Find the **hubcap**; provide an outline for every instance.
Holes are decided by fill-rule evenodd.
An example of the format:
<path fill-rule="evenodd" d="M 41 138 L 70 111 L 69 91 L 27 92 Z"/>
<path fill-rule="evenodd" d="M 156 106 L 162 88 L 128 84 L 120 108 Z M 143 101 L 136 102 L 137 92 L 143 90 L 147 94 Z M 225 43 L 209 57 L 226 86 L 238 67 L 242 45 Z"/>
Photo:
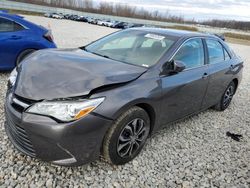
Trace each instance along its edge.
<path fill-rule="evenodd" d="M 226 107 L 229 106 L 230 103 L 233 97 L 234 93 L 234 88 L 235 87 L 231 86 L 226 90 L 223 101 L 223 105 Z"/>
<path fill-rule="evenodd" d="M 133 156 L 138 150 L 143 143 L 145 142 L 147 135 L 147 129 L 145 125 L 145 122 L 141 119 L 137 118 L 128 123 L 124 128 L 121 133 L 118 139 L 117 150 L 118 153 L 120 157 L 125 158 Z"/>

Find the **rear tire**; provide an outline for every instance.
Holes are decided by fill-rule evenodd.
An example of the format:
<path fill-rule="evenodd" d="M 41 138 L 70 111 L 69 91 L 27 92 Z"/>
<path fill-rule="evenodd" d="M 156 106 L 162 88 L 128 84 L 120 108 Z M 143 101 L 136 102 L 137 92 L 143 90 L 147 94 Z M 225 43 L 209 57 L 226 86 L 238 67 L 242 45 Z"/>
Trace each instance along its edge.
<path fill-rule="evenodd" d="M 30 54 L 34 52 L 36 50 L 32 49 L 28 49 L 26 50 L 25 50 L 19 54 L 19 55 L 16 61 L 16 66 L 20 64 L 22 60 L 26 59 L 24 58 L 26 57 Z"/>
<path fill-rule="evenodd" d="M 116 165 L 122 165 L 134 159 L 141 151 L 148 137 L 150 129 L 150 119 L 148 115 L 142 108 L 137 107 L 133 107 L 119 117 L 110 128 L 105 136 L 102 149 L 103 157 L 110 163 Z"/>
<path fill-rule="evenodd" d="M 223 92 L 223 96 L 221 98 L 220 102 L 214 106 L 214 109 L 218 111 L 223 111 L 228 108 L 231 103 L 231 102 L 236 91 L 236 86 L 234 82 L 232 81 L 228 86 L 224 93 Z"/>

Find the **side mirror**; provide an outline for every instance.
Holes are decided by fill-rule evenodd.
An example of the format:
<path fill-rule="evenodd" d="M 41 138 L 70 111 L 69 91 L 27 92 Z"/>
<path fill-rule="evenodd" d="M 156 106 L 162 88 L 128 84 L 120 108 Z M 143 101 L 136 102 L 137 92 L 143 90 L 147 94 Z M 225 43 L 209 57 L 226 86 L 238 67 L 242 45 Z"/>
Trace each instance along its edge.
<path fill-rule="evenodd" d="M 181 61 L 173 61 L 173 71 L 177 73 L 180 72 L 181 72 L 186 68 L 185 64 Z"/>
<path fill-rule="evenodd" d="M 163 67 L 163 72 L 169 74 L 175 74 L 181 72 L 186 68 L 185 64 L 181 61 L 176 60 L 172 60 L 172 61 L 165 63 Z"/>

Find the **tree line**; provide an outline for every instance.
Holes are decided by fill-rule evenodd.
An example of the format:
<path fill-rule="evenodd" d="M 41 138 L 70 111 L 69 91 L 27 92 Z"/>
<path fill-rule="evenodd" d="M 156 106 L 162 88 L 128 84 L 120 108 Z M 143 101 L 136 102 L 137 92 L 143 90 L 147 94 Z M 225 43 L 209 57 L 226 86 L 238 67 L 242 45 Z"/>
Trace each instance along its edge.
<path fill-rule="evenodd" d="M 98 6 L 94 4 L 92 0 L 13 0 L 15 1 L 34 4 L 41 5 L 43 5 L 55 7 L 66 8 L 81 11 L 94 13 L 111 15 L 125 17 L 144 19 L 150 20 L 175 22 L 178 23 L 184 23 L 185 21 L 183 17 L 181 16 L 177 16 L 171 15 L 167 10 L 165 13 L 161 13 L 157 11 L 152 12 L 144 9 L 145 8 L 140 8 L 126 4 L 113 3 L 109 2 L 100 2 Z"/>
<path fill-rule="evenodd" d="M 117 16 L 134 18 L 150 20 L 179 23 L 196 24 L 200 24 L 207 25 L 215 27 L 226 28 L 245 30 L 250 30 L 250 22 L 239 21 L 231 20 L 211 20 L 199 22 L 195 21 L 195 19 L 190 20 L 186 19 L 182 16 L 178 16 L 170 14 L 166 9 L 165 13 L 157 11 L 150 11 L 143 9 L 145 8 L 140 8 L 126 4 L 106 2 L 105 1 L 101 2 L 98 6 L 94 4 L 92 0 L 13 0 L 15 1 L 28 3 L 55 7 L 66 8 L 81 11 L 94 13 L 112 15 Z"/>
<path fill-rule="evenodd" d="M 237 29 L 243 30 L 247 31 L 250 30 L 250 22 L 239 21 L 231 20 L 219 20 L 213 19 L 215 20 L 204 21 L 202 24 L 211 26 L 216 27 L 224 28 Z"/>

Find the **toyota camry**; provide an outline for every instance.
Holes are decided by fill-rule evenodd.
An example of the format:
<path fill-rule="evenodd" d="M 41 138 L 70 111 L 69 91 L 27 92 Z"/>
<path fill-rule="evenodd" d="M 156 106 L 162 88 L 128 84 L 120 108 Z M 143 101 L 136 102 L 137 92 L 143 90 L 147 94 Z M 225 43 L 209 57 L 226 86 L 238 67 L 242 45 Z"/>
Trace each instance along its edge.
<path fill-rule="evenodd" d="M 23 60 L 19 66 L 12 72 L 9 79 L 5 105 L 6 122 L 5 127 L 8 137 L 18 150 L 25 154 L 59 165 L 70 166 L 85 164 L 96 159 L 101 155 L 109 162 L 116 165 L 122 165 L 134 159 L 141 151 L 148 137 L 161 128 L 173 122 L 198 113 L 212 107 L 217 110 L 222 111 L 228 108 L 241 80 L 243 67 L 243 62 L 230 48 L 225 42 L 216 36 L 212 35 L 193 32 L 171 30 L 152 28 L 134 28 L 114 33 L 78 49 L 48 49 L 35 52 Z"/>

